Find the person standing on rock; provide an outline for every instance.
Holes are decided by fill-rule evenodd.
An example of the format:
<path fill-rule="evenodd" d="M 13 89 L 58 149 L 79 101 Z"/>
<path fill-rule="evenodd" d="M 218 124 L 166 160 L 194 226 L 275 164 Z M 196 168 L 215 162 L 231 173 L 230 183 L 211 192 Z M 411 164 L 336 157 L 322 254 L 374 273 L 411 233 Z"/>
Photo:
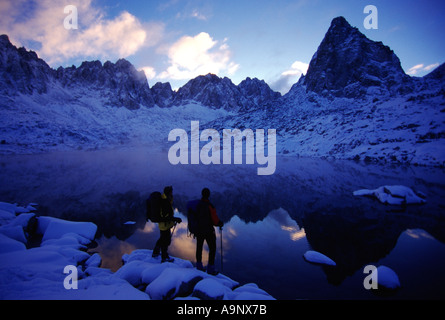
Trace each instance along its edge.
<path fill-rule="evenodd" d="M 207 187 L 202 190 L 202 197 L 197 206 L 197 229 L 195 235 L 197 240 L 196 255 L 196 265 L 197 269 L 204 271 L 204 268 L 202 262 L 202 253 L 204 241 L 205 240 L 209 248 L 209 255 L 208 260 L 207 273 L 215 275 L 218 273 L 215 268 L 216 242 L 216 238 L 214 226 L 219 226 L 221 229 L 224 224 L 219 218 L 213 205 L 209 200 L 210 195 L 210 191 Z"/>
<path fill-rule="evenodd" d="M 157 258 L 161 253 L 161 262 L 172 262 L 175 260 L 169 257 L 168 248 L 171 243 L 172 236 L 170 231 L 173 226 L 177 223 L 181 223 L 183 219 L 174 217 L 174 212 L 172 204 L 173 202 L 173 190 L 172 186 L 168 186 L 164 188 L 164 192 L 161 197 L 161 216 L 164 221 L 158 222 L 158 226 L 160 231 L 160 236 L 156 243 L 152 256 Z"/>

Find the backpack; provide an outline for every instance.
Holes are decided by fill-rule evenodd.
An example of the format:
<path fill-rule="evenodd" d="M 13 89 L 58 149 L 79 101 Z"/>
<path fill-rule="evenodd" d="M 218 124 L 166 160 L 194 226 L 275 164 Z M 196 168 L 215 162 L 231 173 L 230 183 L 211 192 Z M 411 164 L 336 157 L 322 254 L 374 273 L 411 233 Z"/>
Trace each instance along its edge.
<path fill-rule="evenodd" d="M 200 202 L 200 200 L 193 200 L 188 202 L 187 203 L 187 214 L 188 226 L 188 230 L 191 235 L 195 236 L 198 230 L 198 220 L 197 213 L 198 205 Z"/>
<path fill-rule="evenodd" d="M 149 197 L 146 201 L 146 218 L 152 222 L 156 223 L 164 221 L 162 220 L 161 213 L 162 209 L 161 208 L 161 199 L 162 201 L 161 193 L 157 191 L 151 193 Z"/>

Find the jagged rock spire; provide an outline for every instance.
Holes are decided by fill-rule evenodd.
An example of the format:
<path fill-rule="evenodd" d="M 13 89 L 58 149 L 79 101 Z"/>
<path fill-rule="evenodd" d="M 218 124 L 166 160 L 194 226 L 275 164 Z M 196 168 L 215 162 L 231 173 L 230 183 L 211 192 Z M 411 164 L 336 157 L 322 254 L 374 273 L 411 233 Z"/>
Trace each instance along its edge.
<path fill-rule="evenodd" d="M 325 96 L 329 95 L 354 98 L 364 95 L 369 87 L 377 87 L 383 90 L 397 90 L 397 86 L 404 82 L 408 77 L 401 68 L 400 61 L 391 49 L 380 42 L 376 42 L 369 39 L 356 28 L 351 26 L 344 17 L 338 17 L 332 20 L 331 25 L 310 63 L 304 82 L 308 90 Z"/>

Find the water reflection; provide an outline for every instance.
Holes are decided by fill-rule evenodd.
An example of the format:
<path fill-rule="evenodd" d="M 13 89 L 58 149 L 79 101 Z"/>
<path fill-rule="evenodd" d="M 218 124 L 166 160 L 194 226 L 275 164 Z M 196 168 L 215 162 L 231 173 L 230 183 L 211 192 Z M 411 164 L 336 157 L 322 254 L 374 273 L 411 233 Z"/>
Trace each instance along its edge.
<path fill-rule="evenodd" d="M 363 267 L 368 264 L 380 265 L 385 264 L 396 270 L 403 284 L 403 289 L 395 298 L 416 298 L 435 299 L 443 297 L 440 290 L 445 284 L 445 278 L 442 274 L 445 263 L 445 244 L 440 242 L 423 229 L 403 229 L 412 222 L 401 223 L 400 217 L 390 217 L 370 219 L 344 214 L 312 214 L 304 219 L 304 228 L 299 226 L 284 209 L 280 208 L 270 212 L 263 220 L 255 222 L 246 222 L 234 215 L 226 224 L 223 231 L 224 273 L 244 283 L 255 282 L 279 299 L 312 298 L 370 299 L 381 298 L 365 290 L 362 285 L 364 279 Z M 152 249 L 158 237 L 158 230 L 156 224 L 146 223 L 144 228 L 136 230 L 125 242 L 120 241 L 116 246 L 116 238 L 111 239 L 111 245 L 107 239 L 99 240 L 99 246 L 91 252 L 99 252 L 104 259 L 104 266 L 115 270 L 121 266 L 121 254 L 129 253 L 135 249 Z M 184 222 L 176 227 L 169 251 L 172 255 L 195 262 L 196 241 L 187 234 L 187 221 L 185 216 L 179 213 Z M 337 267 L 315 266 L 304 261 L 302 257 L 307 250 L 316 250 L 324 253 L 336 261 Z M 217 245 L 216 266 L 221 267 L 220 247 L 221 233 L 217 231 Z M 209 252 L 204 245 L 203 260 L 205 264 Z M 415 293 L 419 290 L 423 292 L 421 296 Z"/>
<path fill-rule="evenodd" d="M 257 176 L 255 167 L 243 165 L 215 166 L 170 165 L 165 154 L 158 154 L 148 150 L 123 149 L 110 151 L 84 152 L 72 152 L 27 156 L 0 156 L 0 201 L 17 202 L 21 204 L 36 202 L 40 204 L 38 213 L 73 220 L 94 221 L 99 227 L 96 251 L 101 252 L 104 265 L 115 270 L 121 265 L 120 256 L 139 248 L 152 249 L 158 237 L 157 225 L 145 222 L 145 200 L 149 193 L 171 184 L 174 188 L 174 204 L 180 212 L 185 212 L 186 201 L 199 197 L 202 187 L 207 186 L 212 190 L 212 200 L 225 224 L 223 232 L 224 272 L 240 282 L 255 282 L 276 297 L 285 299 L 304 298 L 373 298 L 362 286 L 364 265 L 388 261 L 395 265 L 406 259 L 406 246 L 415 246 L 419 252 L 431 254 L 432 271 L 416 264 L 399 267 L 400 277 L 426 279 L 425 272 L 435 272 L 435 267 L 445 269 L 445 218 L 445 175 L 443 169 L 434 168 L 367 165 L 353 162 L 306 159 L 277 158 L 277 172 L 271 176 Z M 392 184 L 406 185 L 427 195 L 427 204 L 420 206 L 397 207 L 386 206 L 372 199 L 352 196 L 352 191 L 365 188 L 369 189 Z M 172 255 L 195 261 L 195 240 L 187 236 L 185 217 L 184 222 L 176 227 L 170 251 Z M 337 267 L 329 268 L 310 265 L 301 256 L 309 249 L 320 251 L 337 262 Z M 404 287 L 398 295 L 403 296 L 406 292 L 427 291 L 427 285 L 420 280 L 412 287 Z M 221 265 L 219 253 L 221 234 L 217 231 L 217 250 L 216 264 Z M 438 270 L 435 282 L 445 286 L 445 277 Z M 202 254 L 205 263 L 208 252 Z M 125 221 L 136 221 L 128 226 Z"/>

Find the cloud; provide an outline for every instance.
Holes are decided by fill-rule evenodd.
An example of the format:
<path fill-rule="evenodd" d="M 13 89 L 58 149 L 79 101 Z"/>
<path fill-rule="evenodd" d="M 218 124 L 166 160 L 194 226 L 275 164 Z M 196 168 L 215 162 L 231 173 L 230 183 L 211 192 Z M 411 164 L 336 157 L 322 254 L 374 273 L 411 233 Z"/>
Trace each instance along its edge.
<path fill-rule="evenodd" d="M 7 33 L 13 42 L 21 45 L 38 43 L 38 49 L 31 48 L 50 64 L 54 64 L 64 62 L 70 59 L 92 57 L 106 59 L 124 58 L 135 53 L 144 46 L 156 45 L 163 30 L 163 25 L 154 23 L 144 25 L 134 16 L 126 11 L 113 18 L 107 18 L 101 9 L 93 6 L 91 0 L 73 0 L 68 3 L 77 7 L 78 29 L 65 29 L 64 20 L 69 14 L 63 12 L 67 2 L 63 0 L 41 0 L 37 1 L 19 0 L 5 0 L 0 7 L 2 18 L 0 22 L 0 33 Z"/>
<path fill-rule="evenodd" d="M 299 61 L 295 61 L 288 70 L 282 72 L 278 79 L 271 83 L 271 88 L 284 94 L 288 92 L 293 84 L 297 82 L 301 76 L 301 75 L 306 74 L 307 70 L 308 70 L 309 64 Z"/>
<path fill-rule="evenodd" d="M 162 80 L 167 78 L 177 80 L 191 79 L 197 76 L 212 73 L 216 74 L 225 73 L 232 75 L 238 70 L 239 65 L 231 61 L 231 52 L 227 43 L 227 38 L 220 44 L 207 33 L 202 32 L 195 36 L 184 36 L 169 47 L 168 54 L 170 66 L 163 72 L 159 76 Z"/>
<path fill-rule="evenodd" d="M 156 76 L 156 72 L 154 68 L 150 66 L 146 66 L 141 68 L 141 70 L 145 73 L 147 80 L 151 80 L 155 78 Z"/>
<path fill-rule="evenodd" d="M 206 21 L 208 20 L 208 16 L 205 14 L 201 12 L 197 9 L 193 9 L 192 14 L 191 12 L 191 17 L 196 19 Z"/>
<path fill-rule="evenodd" d="M 414 76 L 418 74 L 418 73 L 427 72 L 428 72 L 434 69 L 439 66 L 439 63 L 435 63 L 427 66 L 424 66 L 424 64 L 419 64 L 412 67 L 406 72 L 409 75 Z"/>
<path fill-rule="evenodd" d="M 306 73 L 309 66 L 308 64 L 300 61 L 296 61 L 290 66 L 292 67 L 288 70 L 287 70 L 282 73 L 283 76 L 301 76 L 301 74 L 305 74 Z"/>
<path fill-rule="evenodd" d="M 204 21 L 208 21 L 209 19 L 209 15 L 195 8 L 196 9 L 193 9 L 189 12 L 179 12 L 176 14 L 176 18 L 179 19 L 186 19 L 190 18 L 199 20 Z"/>

